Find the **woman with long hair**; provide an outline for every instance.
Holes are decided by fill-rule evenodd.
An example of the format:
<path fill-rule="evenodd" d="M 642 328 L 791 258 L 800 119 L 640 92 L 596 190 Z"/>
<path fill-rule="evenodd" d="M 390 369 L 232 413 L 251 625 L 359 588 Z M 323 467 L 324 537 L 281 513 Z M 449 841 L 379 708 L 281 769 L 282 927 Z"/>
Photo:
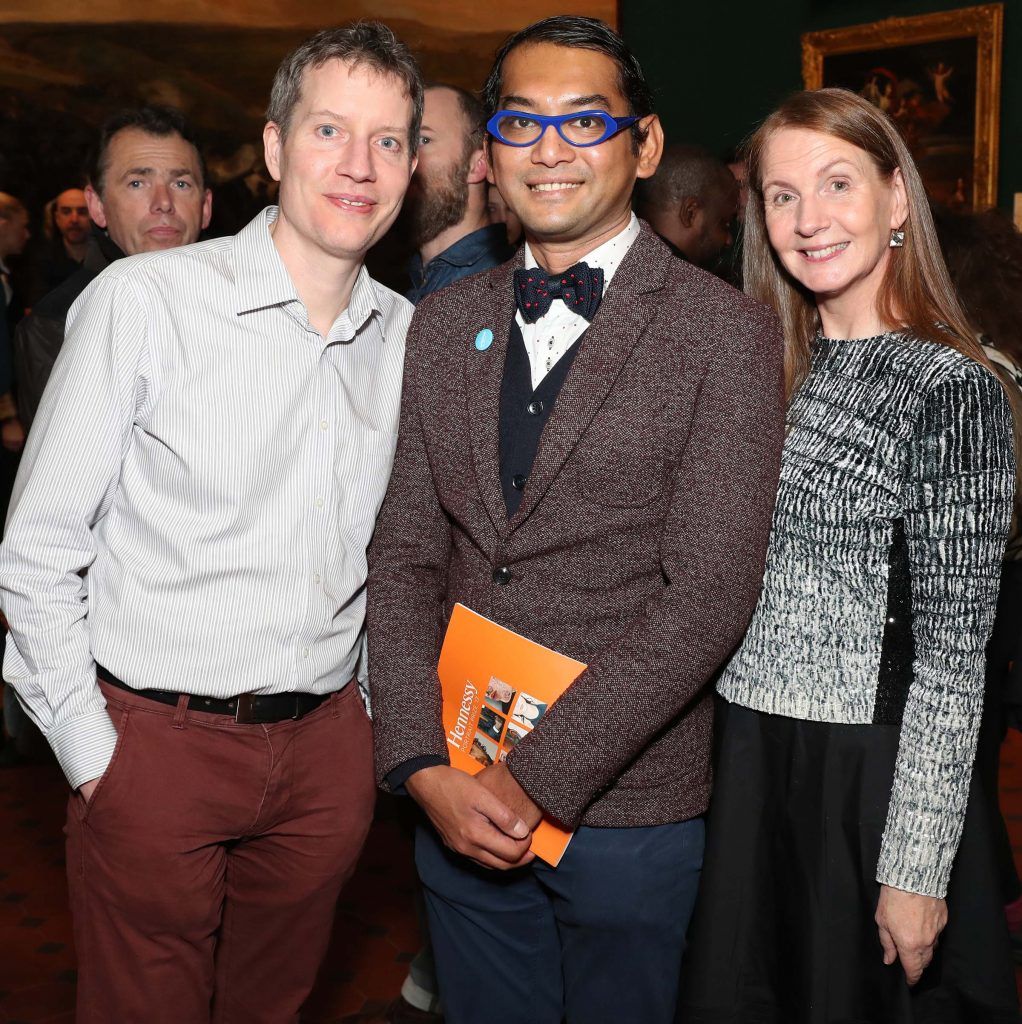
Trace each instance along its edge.
<path fill-rule="evenodd" d="M 978 788 L 970 785 L 984 689 L 984 649 L 991 627 L 1014 490 L 1012 411 L 948 279 L 919 173 L 895 126 L 879 109 L 845 89 L 794 94 L 764 122 L 750 141 L 744 274 L 746 292 L 774 307 L 784 324 L 789 405 L 787 435 L 762 595 L 747 634 L 719 681 L 722 715 L 716 785 L 686 993 L 686 1023 L 847 1024 L 932 1021 L 1016 1021 L 1017 1005 L 1006 930 Z"/>

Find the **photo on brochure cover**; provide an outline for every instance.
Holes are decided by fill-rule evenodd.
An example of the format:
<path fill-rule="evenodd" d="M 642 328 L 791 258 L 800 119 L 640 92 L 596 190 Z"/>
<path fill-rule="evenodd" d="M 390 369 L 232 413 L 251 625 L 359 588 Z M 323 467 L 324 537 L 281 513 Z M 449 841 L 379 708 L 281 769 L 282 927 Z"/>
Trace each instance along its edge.
<path fill-rule="evenodd" d="M 495 740 L 499 740 L 506 720 L 488 707 L 482 707 L 480 713 L 479 722 L 478 726 L 481 731 Z"/>
<path fill-rule="evenodd" d="M 518 697 L 514 708 L 513 719 L 532 728 L 542 717 L 548 708 L 548 704 L 540 701 L 533 697 L 523 692 Z"/>
<path fill-rule="evenodd" d="M 515 691 L 511 685 L 495 677 L 491 677 L 486 689 L 485 698 L 486 703 L 490 705 L 505 715 L 509 712 L 515 696 Z"/>
<path fill-rule="evenodd" d="M 516 746 L 519 740 L 527 735 L 528 731 L 521 726 L 513 722 L 509 722 L 503 745 L 509 750 Z"/>
<path fill-rule="evenodd" d="M 474 759 L 485 766 L 490 766 L 497 760 L 497 745 L 492 739 L 480 732 L 477 732 L 474 739 L 470 753 Z"/>

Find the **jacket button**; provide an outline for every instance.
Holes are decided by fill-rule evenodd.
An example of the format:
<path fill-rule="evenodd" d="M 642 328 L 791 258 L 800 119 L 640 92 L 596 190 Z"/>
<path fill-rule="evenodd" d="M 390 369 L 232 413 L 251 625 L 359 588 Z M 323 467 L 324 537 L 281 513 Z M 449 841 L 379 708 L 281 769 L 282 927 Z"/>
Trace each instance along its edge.
<path fill-rule="evenodd" d="M 506 585 L 511 581 L 512 575 L 511 569 L 505 565 L 497 568 L 493 570 L 492 578 L 494 583 L 502 586 Z"/>
<path fill-rule="evenodd" d="M 520 491 L 524 489 L 527 478 L 524 474 L 515 474 L 512 479 L 512 485 L 514 489 Z"/>
<path fill-rule="evenodd" d="M 541 415 L 546 407 L 543 402 L 539 400 L 533 400 L 527 407 L 527 411 L 529 415 L 536 416 Z"/>

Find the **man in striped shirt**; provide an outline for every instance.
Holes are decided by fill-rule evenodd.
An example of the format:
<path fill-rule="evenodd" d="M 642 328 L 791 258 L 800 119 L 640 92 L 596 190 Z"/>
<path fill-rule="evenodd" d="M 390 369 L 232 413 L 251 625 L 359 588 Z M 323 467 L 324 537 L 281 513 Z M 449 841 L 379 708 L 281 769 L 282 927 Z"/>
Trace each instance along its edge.
<path fill-rule="evenodd" d="M 395 219 L 414 167 L 422 103 L 421 75 L 407 49 L 382 24 L 367 23 L 319 33 L 284 60 L 274 82 L 264 137 L 267 168 L 280 182 L 280 198 L 236 236 L 119 260 L 94 281 L 69 313 L 67 337 L 36 418 L 0 550 L 0 598 L 12 629 L 3 671 L 52 746 L 70 784 L 67 861 L 79 962 L 78 1020 L 186 1024 L 226 1020 L 271 1024 L 296 1021 L 326 948 L 336 897 L 365 839 L 374 800 L 370 727 L 355 684 L 363 633 L 366 549 L 392 464 L 409 303 L 370 279 L 362 258 Z"/>

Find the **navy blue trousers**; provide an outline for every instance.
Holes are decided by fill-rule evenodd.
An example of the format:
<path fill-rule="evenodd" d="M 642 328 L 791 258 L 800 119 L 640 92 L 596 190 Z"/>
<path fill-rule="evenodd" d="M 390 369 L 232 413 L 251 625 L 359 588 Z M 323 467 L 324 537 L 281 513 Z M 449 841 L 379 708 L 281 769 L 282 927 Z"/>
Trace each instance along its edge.
<path fill-rule="evenodd" d="M 665 1024 L 673 1022 L 685 935 L 695 900 L 703 858 L 704 822 L 700 817 L 686 822 L 645 828 L 579 829 L 556 870 L 538 860 L 524 868 L 504 873 L 481 868 L 445 848 L 432 827 L 419 826 L 416 839 L 416 863 L 424 886 L 443 1010 L 447 1024 Z"/>

